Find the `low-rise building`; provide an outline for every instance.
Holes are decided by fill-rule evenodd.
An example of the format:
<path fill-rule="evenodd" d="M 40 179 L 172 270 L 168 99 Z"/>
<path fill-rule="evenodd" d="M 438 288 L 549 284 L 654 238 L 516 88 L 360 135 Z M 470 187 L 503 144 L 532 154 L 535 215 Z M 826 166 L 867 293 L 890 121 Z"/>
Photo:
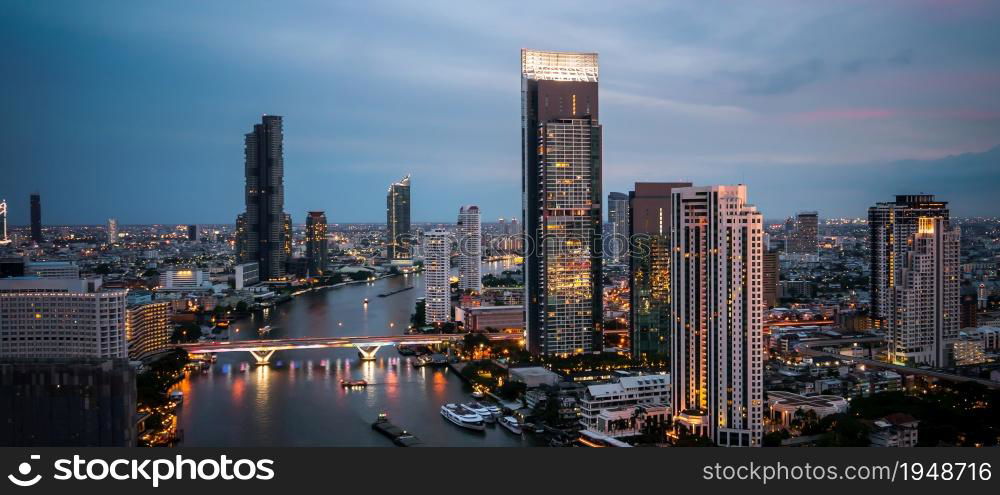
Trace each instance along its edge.
<path fill-rule="evenodd" d="M 524 328 L 524 308 L 521 304 L 513 306 L 473 306 L 456 308 L 456 322 L 462 322 L 466 331 L 507 330 L 520 330 Z"/>
<path fill-rule="evenodd" d="M 894 413 L 873 422 L 872 430 L 869 435 L 872 447 L 915 447 L 918 442 L 918 433 L 919 421 L 908 414 L 902 413 Z"/>
<path fill-rule="evenodd" d="M 847 412 L 849 405 L 848 401 L 842 397 L 830 395 L 805 396 L 785 391 L 768 391 L 766 400 L 767 414 L 776 422 L 786 427 L 790 426 L 799 411 L 806 413 L 812 411 L 819 420 L 828 415 Z"/>
<path fill-rule="evenodd" d="M 624 376 L 613 382 L 587 386 L 580 398 L 581 424 L 589 428 L 596 428 L 597 419 L 602 410 L 633 406 L 641 404 L 669 403 L 671 387 L 669 374 L 652 375 Z"/>

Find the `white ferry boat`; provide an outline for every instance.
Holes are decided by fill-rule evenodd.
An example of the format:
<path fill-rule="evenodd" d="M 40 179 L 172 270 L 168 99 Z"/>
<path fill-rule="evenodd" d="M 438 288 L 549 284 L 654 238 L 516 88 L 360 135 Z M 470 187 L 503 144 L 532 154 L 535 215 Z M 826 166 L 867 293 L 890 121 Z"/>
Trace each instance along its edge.
<path fill-rule="evenodd" d="M 489 409 L 475 402 L 469 402 L 471 403 L 461 404 L 461 409 L 464 409 L 466 412 L 480 416 L 485 422 L 492 423 L 496 422 L 496 418 Z"/>
<path fill-rule="evenodd" d="M 486 430 L 482 416 L 464 411 L 455 404 L 446 404 L 440 407 L 441 415 L 453 423 L 461 427 L 473 430 L 480 431 Z"/>
<path fill-rule="evenodd" d="M 522 430 L 520 425 L 515 417 L 511 416 L 504 416 L 499 419 L 499 424 L 512 433 L 518 435 L 522 435 Z"/>

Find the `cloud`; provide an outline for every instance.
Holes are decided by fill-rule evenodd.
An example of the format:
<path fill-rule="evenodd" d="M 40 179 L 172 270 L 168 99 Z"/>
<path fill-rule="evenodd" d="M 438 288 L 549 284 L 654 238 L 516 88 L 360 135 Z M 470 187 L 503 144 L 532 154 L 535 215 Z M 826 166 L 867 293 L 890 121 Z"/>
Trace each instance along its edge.
<path fill-rule="evenodd" d="M 729 76 L 742 81 L 746 93 L 754 95 L 779 95 L 793 92 L 802 87 L 818 81 L 825 74 L 825 64 L 822 59 L 814 57 L 804 61 L 782 67 L 775 70 L 761 70 L 763 71 L 729 73 Z"/>
<path fill-rule="evenodd" d="M 730 105 L 721 105 L 703 104 L 686 102 L 607 89 L 601 89 L 602 104 L 622 105 L 630 107 L 670 113 L 694 118 L 727 121 L 744 121 L 754 117 L 754 112 L 742 107 Z"/>

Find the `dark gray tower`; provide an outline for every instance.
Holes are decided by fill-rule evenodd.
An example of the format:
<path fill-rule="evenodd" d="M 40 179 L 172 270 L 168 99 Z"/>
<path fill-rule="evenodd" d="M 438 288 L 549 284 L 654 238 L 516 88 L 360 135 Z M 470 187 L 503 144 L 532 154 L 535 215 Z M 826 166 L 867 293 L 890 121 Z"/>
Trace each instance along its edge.
<path fill-rule="evenodd" d="M 246 211 L 237 220 L 237 255 L 240 262 L 258 262 L 261 280 L 284 278 L 287 255 L 286 245 L 290 239 L 286 239 L 283 175 L 283 140 L 282 117 L 265 115 L 260 124 L 255 124 L 252 132 L 245 135 L 245 189 Z"/>
<path fill-rule="evenodd" d="M 411 260 L 411 244 L 410 231 L 411 227 L 410 212 L 410 195 L 411 183 L 410 176 L 408 175 L 399 181 L 390 185 L 387 192 L 387 259 L 392 260 Z"/>
<path fill-rule="evenodd" d="M 36 193 L 30 196 L 31 239 L 37 243 L 43 242 L 41 222 L 41 215 L 40 194 Z"/>

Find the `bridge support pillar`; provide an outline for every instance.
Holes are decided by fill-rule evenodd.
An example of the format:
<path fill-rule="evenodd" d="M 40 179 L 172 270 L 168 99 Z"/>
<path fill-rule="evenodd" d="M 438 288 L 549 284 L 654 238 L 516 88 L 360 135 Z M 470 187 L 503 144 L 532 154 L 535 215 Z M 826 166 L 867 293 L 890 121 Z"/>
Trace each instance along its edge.
<path fill-rule="evenodd" d="M 272 349 L 270 350 L 253 350 L 249 351 L 252 356 L 256 359 L 256 365 L 263 365 L 268 364 L 270 359 L 276 351 Z"/>
<path fill-rule="evenodd" d="M 382 345 L 356 345 L 355 346 L 358 350 L 362 361 L 368 361 L 375 360 L 375 356 L 378 350 Z"/>

